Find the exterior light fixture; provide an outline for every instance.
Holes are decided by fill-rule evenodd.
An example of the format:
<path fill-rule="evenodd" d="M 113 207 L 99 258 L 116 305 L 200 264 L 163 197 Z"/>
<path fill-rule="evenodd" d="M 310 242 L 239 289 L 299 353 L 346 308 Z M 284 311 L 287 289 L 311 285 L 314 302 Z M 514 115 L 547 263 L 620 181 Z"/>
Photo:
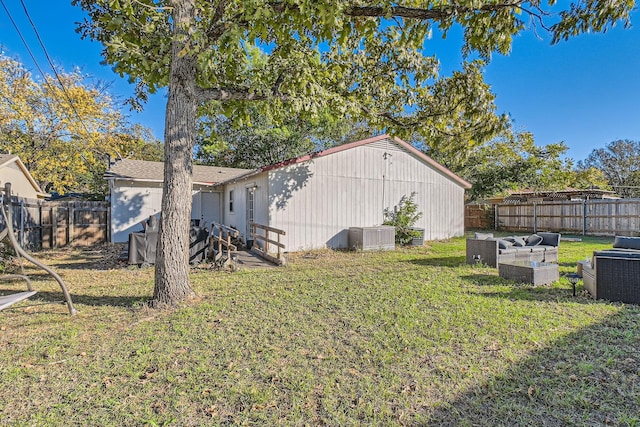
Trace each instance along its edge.
<path fill-rule="evenodd" d="M 569 281 L 572 286 L 573 294 L 573 296 L 576 296 L 576 286 L 580 279 L 579 275 L 575 273 L 571 273 L 566 275 L 567 280 Z"/>

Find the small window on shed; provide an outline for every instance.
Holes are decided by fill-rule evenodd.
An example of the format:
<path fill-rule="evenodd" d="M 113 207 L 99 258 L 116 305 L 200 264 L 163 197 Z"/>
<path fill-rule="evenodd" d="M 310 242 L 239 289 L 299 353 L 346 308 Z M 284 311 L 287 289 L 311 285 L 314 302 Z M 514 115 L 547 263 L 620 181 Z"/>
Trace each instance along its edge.
<path fill-rule="evenodd" d="M 234 212 L 234 190 L 230 190 L 229 193 L 229 212 Z"/>

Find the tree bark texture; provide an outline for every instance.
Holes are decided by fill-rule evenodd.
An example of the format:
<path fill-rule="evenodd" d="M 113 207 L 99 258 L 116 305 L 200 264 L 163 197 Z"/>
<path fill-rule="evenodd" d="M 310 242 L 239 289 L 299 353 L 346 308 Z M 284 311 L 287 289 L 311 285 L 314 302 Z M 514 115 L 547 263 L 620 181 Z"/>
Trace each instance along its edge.
<path fill-rule="evenodd" d="M 173 305 L 193 295 L 189 280 L 189 230 L 192 202 L 192 177 L 193 163 L 192 156 L 195 138 L 197 101 L 196 94 L 196 63 L 192 54 L 181 52 L 188 41 L 186 29 L 195 21 L 195 0 L 175 0 L 173 4 L 174 31 L 175 35 L 172 45 L 172 56 L 165 128 L 165 155 L 163 192 L 161 210 L 160 228 L 155 269 L 155 284 L 152 305 L 156 306 Z"/>

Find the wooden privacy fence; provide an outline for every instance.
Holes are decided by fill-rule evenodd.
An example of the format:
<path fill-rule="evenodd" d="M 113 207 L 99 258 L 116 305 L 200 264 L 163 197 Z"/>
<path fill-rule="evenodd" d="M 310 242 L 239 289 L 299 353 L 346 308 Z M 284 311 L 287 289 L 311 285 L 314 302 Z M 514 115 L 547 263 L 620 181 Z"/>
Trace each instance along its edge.
<path fill-rule="evenodd" d="M 586 235 L 624 235 L 631 236 L 640 235 L 640 199 L 599 199 L 597 200 L 585 200 L 533 203 L 511 204 L 501 204 L 495 205 L 486 211 L 493 214 L 494 226 L 489 228 L 507 231 L 553 231 Z"/>
<path fill-rule="evenodd" d="M 465 229 L 490 229 L 494 227 L 494 209 L 492 205 L 465 205 Z"/>
<path fill-rule="evenodd" d="M 12 197 L 11 203 L 13 226 L 18 236 L 18 241 L 22 247 L 31 250 L 35 250 L 68 246 L 86 246 L 110 241 L 110 210 L 108 202 L 79 201 L 46 201 Z"/>

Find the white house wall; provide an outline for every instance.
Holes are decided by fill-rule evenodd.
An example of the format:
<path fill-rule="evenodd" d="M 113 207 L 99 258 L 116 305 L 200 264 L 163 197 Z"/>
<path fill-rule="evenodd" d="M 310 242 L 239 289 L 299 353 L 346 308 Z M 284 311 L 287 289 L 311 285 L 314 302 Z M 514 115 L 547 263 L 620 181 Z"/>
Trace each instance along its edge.
<path fill-rule="evenodd" d="M 210 192 L 202 191 L 198 193 L 200 197 L 200 214 L 199 218 L 202 222 L 200 223 L 209 229 L 211 225 L 214 222 L 220 223 L 222 219 L 222 195 L 218 192 Z M 195 202 L 194 204 L 194 212 L 195 210 Z"/>
<path fill-rule="evenodd" d="M 152 215 L 158 215 L 161 211 L 162 189 L 162 183 L 129 181 L 125 180 L 110 181 L 111 189 L 111 206 L 112 242 L 126 242 L 130 233 L 142 231 L 141 223 Z M 202 220 L 207 226 L 214 222 L 220 222 L 222 216 L 221 199 L 220 194 L 207 187 L 195 185 L 192 198 L 192 218 Z"/>
<path fill-rule="evenodd" d="M 462 235 L 464 231 L 464 188 L 391 141 L 383 140 L 269 171 L 269 225 L 286 231 L 285 243 L 289 251 L 324 247 L 343 248 L 348 247 L 348 227 L 380 225 L 384 220 L 384 209 L 393 209 L 404 195 L 409 196 L 414 192 L 419 211 L 423 212 L 423 217 L 416 226 L 425 229 L 425 239 L 432 240 Z"/>
<path fill-rule="evenodd" d="M 224 208 L 224 224 L 235 228 L 240 231 L 242 240 L 249 240 L 247 216 L 247 190 L 254 187 L 254 222 L 264 225 L 269 225 L 268 204 L 268 176 L 265 172 L 236 182 L 225 184 L 223 200 Z M 234 193 L 233 211 L 230 210 L 229 195 L 232 190 Z"/>
<path fill-rule="evenodd" d="M 162 183 L 141 183 L 130 181 L 110 181 L 111 189 L 111 206 L 112 242 L 127 242 L 129 233 L 142 231 L 141 222 L 150 216 L 159 213 L 161 204 L 162 190 Z"/>
<path fill-rule="evenodd" d="M 38 193 L 23 171 L 16 162 L 12 162 L 5 165 L 0 171 L 0 184 L 3 190 L 6 183 L 11 183 L 12 194 L 20 197 L 36 199 L 38 195 Z"/>

